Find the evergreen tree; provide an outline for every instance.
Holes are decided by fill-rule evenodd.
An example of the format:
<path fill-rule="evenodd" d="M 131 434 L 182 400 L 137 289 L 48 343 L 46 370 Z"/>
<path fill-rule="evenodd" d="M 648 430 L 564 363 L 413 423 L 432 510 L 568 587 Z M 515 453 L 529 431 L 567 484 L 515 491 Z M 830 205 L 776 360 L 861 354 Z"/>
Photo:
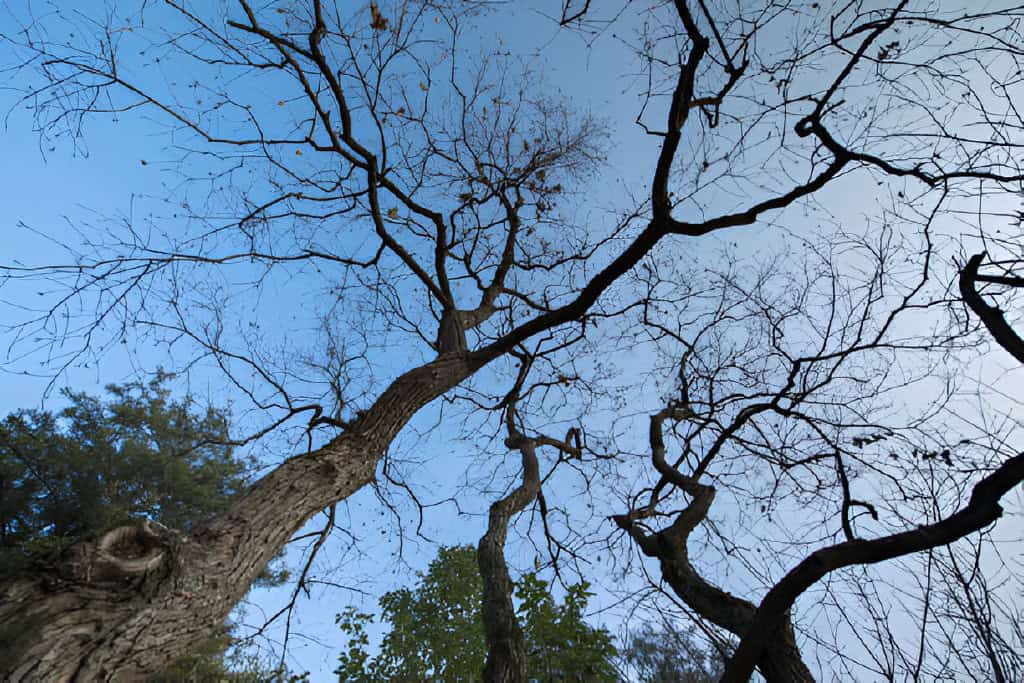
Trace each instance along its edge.
<path fill-rule="evenodd" d="M 233 496 L 243 489 L 249 464 L 236 456 L 227 442 L 228 412 L 215 408 L 199 409 L 192 397 L 174 400 L 165 385 L 168 376 L 161 374 L 151 382 L 107 386 L 107 400 L 67 389 L 62 392 L 69 405 L 57 412 L 22 408 L 0 421 L 0 574 L 11 574 L 28 568 L 29 564 L 78 540 L 91 538 L 122 524 L 146 518 L 185 531 L 223 511 Z"/>
<path fill-rule="evenodd" d="M 145 518 L 186 531 L 225 510 L 233 496 L 243 490 L 251 463 L 239 458 L 228 444 L 228 411 L 217 408 L 200 408 L 193 398 L 173 399 L 165 384 L 171 376 L 161 373 L 151 382 L 106 386 L 107 399 L 65 389 L 62 393 L 68 405 L 58 412 L 22 408 L 0 421 L 0 577 L 32 570 L 34 565 L 55 559 L 63 549 L 77 541 L 92 539 L 115 527 Z M 250 661 L 243 662 L 246 673 L 231 671 L 225 664 L 225 652 L 232 642 L 227 624 L 223 632 L 154 680 L 161 681 L 267 681 L 267 671 Z M 266 582 L 282 581 L 284 573 L 265 573 Z"/>

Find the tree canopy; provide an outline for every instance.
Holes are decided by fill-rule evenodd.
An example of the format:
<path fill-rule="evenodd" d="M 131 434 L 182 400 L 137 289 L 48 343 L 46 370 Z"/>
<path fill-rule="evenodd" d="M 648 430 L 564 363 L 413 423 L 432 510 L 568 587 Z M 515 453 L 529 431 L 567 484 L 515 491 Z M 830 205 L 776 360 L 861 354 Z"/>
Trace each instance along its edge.
<path fill-rule="evenodd" d="M 68 405 L 57 412 L 25 408 L 5 417 L 0 426 L 0 572 L 10 575 L 25 568 L 34 556 L 40 557 L 84 539 L 92 539 L 116 527 L 145 519 L 187 531 L 223 512 L 246 485 L 252 463 L 238 457 L 229 443 L 227 410 L 200 407 L 189 397 L 174 399 L 166 385 L 169 378 L 161 375 L 147 384 L 108 385 L 106 399 L 67 389 L 61 392 Z"/>
<path fill-rule="evenodd" d="M 471 546 L 440 547 L 438 555 L 414 586 L 386 593 L 380 600 L 381 617 L 389 626 L 376 656 L 369 653 L 366 626 L 373 616 L 350 607 L 338 615 L 338 622 L 348 639 L 348 647 L 340 656 L 339 676 L 341 681 L 385 680 L 398 681 L 441 679 L 455 681 L 480 680 L 487 652 L 482 615 L 483 585 L 477 565 L 476 550 Z M 528 572 L 514 583 L 518 606 L 517 615 L 525 635 L 528 678 L 540 681 L 617 681 L 616 654 L 611 635 L 605 629 L 592 627 L 583 618 L 589 595 L 586 582 L 569 586 L 560 604 L 551 595 L 549 584 Z"/>
<path fill-rule="evenodd" d="M 22 409 L 5 417 L 0 426 L 0 575 L 11 576 L 59 561 L 61 553 L 78 541 L 94 539 L 115 528 L 144 519 L 187 531 L 222 513 L 245 487 L 253 464 L 238 456 L 228 441 L 229 411 L 211 406 L 203 408 L 190 396 L 174 399 L 167 385 L 170 378 L 160 373 L 151 382 L 108 385 L 106 398 L 66 389 L 60 392 L 68 405 L 57 411 Z M 247 657 L 227 655 L 232 639 L 228 625 L 222 631 L 153 680 L 173 682 L 199 680 L 266 681 L 272 670 Z M 287 574 L 266 572 L 262 581 L 267 584 L 281 583 Z M 236 664 L 242 664 L 245 672 L 234 671 Z"/>

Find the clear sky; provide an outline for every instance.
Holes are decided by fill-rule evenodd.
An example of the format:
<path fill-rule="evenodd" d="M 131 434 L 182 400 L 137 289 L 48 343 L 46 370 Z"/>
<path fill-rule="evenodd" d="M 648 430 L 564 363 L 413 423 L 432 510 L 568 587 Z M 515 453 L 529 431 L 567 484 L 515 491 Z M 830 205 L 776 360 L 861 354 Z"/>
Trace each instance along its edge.
<path fill-rule="evenodd" d="M 4 262 L 49 263 L 65 260 L 62 244 L 79 245 L 84 231 L 116 229 L 123 220 L 140 227 L 165 224 L 174 229 L 174 201 L 181 201 L 182 175 L 201 179 L 214 165 L 203 156 L 167 146 L 178 141 L 156 116 L 132 113 L 90 120 L 79 146 L 64 140 L 40 143 L 30 115 L 18 102 L 21 84 L 14 82 L 0 93 L 0 108 L 10 111 L 0 137 L 6 163 L 0 164 L 5 209 L 0 221 L 0 257 Z M 609 121 L 608 165 L 614 172 L 595 177 L 592 194 L 603 208 L 628 193 L 645 196 L 659 141 L 635 126 L 637 80 L 620 75 L 638 72 L 633 55 L 616 36 L 604 35 L 590 51 L 577 36 L 561 32 L 541 14 L 551 3 L 537 2 L 501 5 L 467 36 L 467 42 L 490 48 L 500 39 L 525 54 L 569 100 Z M 321 558 L 318 574 L 349 589 L 315 586 L 311 600 L 301 599 L 293 630 L 302 636 L 292 641 L 289 664 L 296 670 L 311 670 L 314 681 L 328 680 L 343 642 L 333 618 L 348 603 L 371 609 L 382 592 L 404 584 L 435 555 L 436 545 L 415 535 L 416 517 L 407 501 L 402 504 L 404 539 L 398 539 L 392 515 L 368 487 L 342 504 L 341 522 L 358 542 L 353 548 L 343 537 L 331 542 Z M 115 343 L 100 358 L 82 357 L 55 378 L 48 373 L 62 358 L 36 353 L 22 358 L 18 344 L 8 362 L 0 364 L 0 414 L 31 405 L 58 405 L 52 389 L 67 386 L 97 392 L 105 383 L 126 381 L 163 365 L 172 369 L 182 358 L 165 347 L 133 342 L 127 345 Z M 454 449 L 446 433 L 432 428 L 447 409 L 437 404 L 420 413 L 392 449 L 427 501 L 440 500 L 464 484 L 485 482 L 492 462 L 468 449 L 467 440 Z M 269 280 L 254 296 L 235 303 L 253 309 L 247 323 L 298 330 L 294 335 L 267 335 L 283 348 L 298 349 L 315 330 L 287 270 Z M 475 543 L 483 529 L 487 499 L 477 497 L 460 512 L 448 503 L 430 509 L 421 533 L 439 543 Z M 866 224 L 886 201 L 867 194 L 875 183 L 869 178 L 851 176 L 823 192 L 820 202 L 849 224 Z M 732 244 L 740 256 L 770 251 L 779 232 L 731 233 L 699 243 L 668 242 L 668 255 L 716 254 L 723 244 Z M 207 363 L 196 366 L 183 389 L 218 403 L 245 404 L 237 392 Z M 19 282 L 0 288 L 0 315 L 6 323 L 48 297 Z M 287 587 L 253 593 L 242 622 L 258 626 L 261 616 L 275 612 L 291 589 Z M 599 591 L 591 606 L 600 611 L 612 605 L 617 587 L 607 557 L 595 563 L 591 577 Z M 641 355 L 611 358 L 624 386 L 652 365 L 654 358 Z M 262 445 L 256 453 L 269 464 L 280 461 L 297 447 L 287 434 Z M 515 539 L 508 548 L 513 565 L 523 569 L 532 566 L 533 548 Z M 516 474 L 516 458 L 506 458 L 497 480 L 487 483 L 495 496 Z M 87 17 L 104 17 L 109 3 L 102 0 L 80 0 L 74 9 Z M 222 281 L 203 285 L 226 287 L 253 277 L 254 270 L 244 266 L 229 270 Z M 796 232 L 814 228 L 811 222 L 821 217 L 790 214 L 786 227 Z M 398 349 L 377 356 L 379 365 L 406 363 L 410 354 Z M 201 77 L 168 69 L 146 75 L 155 81 Z M 747 201 L 723 190 L 707 209 Z M 617 628 L 621 614 L 610 612 L 596 617 Z M 288 560 L 295 568 L 304 549 L 297 547 L 289 550 Z M 256 420 L 259 416 L 243 408 L 239 420 Z M 269 87 L 252 97 L 277 98 Z M 270 641 L 281 636 L 280 625 L 268 633 Z M 593 220 L 609 220 L 607 215 L 595 210 Z M 573 499 L 568 489 L 562 502 Z"/>

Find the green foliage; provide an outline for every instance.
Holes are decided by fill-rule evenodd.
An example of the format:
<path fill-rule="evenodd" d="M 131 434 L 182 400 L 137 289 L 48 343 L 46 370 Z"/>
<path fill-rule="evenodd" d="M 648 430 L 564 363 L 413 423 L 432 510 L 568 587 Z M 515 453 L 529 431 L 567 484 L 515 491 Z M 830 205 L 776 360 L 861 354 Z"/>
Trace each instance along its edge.
<path fill-rule="evenodd" d="M 68 389 L 62 393 L 70 404 L 58 413 L 38 410 L 19 410 L 0 421 L 0 576 L 26 569 L 32 560 L 51 556 L 76 540 L 87 539 L 122 524 L 148 518 L 185 531 L 222 511 L 245 484 L 246 463 L 234 457 L 231 447 L 222 444 L 227 440 L 227 412 L 211 408 L 199 411 L 190 398 L 174 401 L 163 386 L 166 376 L 160 376 L 150 384 L 109 385 L 107 401 Z"/>
<path fill-rule="evenodd" d="M 385 680 L 420 680 L 433 676 L 453 680 L 480 675 L 486 651 L 480 607 L 482 583 L 477 567 L 475 551 L 471 546 L 441 547 L 425 575 L 421 574 L 414 589 L 403 588 L 386 594 L 379 600 L 384 618 L 392 627 L 384 637 L 379 655 L 371 658 L 367 652 L 368 641 L 364 626 L 372 621 L 373 616 L 348 608 L 338 618 L 339 625 L 349 637 L 348 650 L 341 654 L 338 672 L 342 681 Z"/>
<path fill-rule="evenodd" d="M 348 638 L 348 647 L 340 654 L 339 679 L 344 682 L 378 680 L 404 681 L 421 680 L 468 681 L 479 680 L 486 654 L 481 608 L 482 582 L 478 572 L 475 549 L 471 546 L 444 547 L 412 589 L 404 588 L 386 594 L 380 601 L 384 621 L 391 625 L 376 656 L 370 656 L 366 627 L 374 617 L 350 607 L 338 615 L 337 622 Z M 589 595 L 586 583 L 571 586 L 562 604 L 555 603 L 547 584 L 532 573 L 524 575 L 515 585 L 519 619 L 526 639 L 529 676 L 541 681 L 582 680 L 590 681 L 615 680 L 614 658 L 617 652 L 607 631 L 589 626 L 582 620 Z"/>
<path fill-rule="evenodd" d="M 66 389 L 62 393 L 69 405 L 59 412 L 22 409 L 0 421 L 0 578 L 31 569 L 33 563 L 54 559 L 73 542 L 93 538 L 117 526 L 148 518 L 184 532 L 222 512 L 245 486 L 250 464 L 236 457 L 228 444 L 228 412 L 214 408 L 200 409 L 190 397 L 174 401 L 165 385 L 170 376 L 161 374 L 149 384 L 109 385 L 107 400 Z M 158 681 L 230 681 L 237 683 L 287 679 L 249 661 L 235 661 L 229 670 L 224 655 L 231 642 L 228 628 L 169 669 Z M 263 583 L 279 583 L 287 576 L 286 572 L 267 570 Z"/>
<path fill-rule="evenodd" d="M 724 670 L 722 657 L 716 652 L 705 649 L 688 634 L 680 631 L 670 625 L 658 631 L 649 624 L 645 624 L 630 636 L 621 654 L 625 669 L 631 674 L 629 679 L 644 683 L 712 683 L 719 680 Z"/>
<path fill-rule="evenodd" d="M 561 605 L 555 603 L 550 593 L 548 583 L 529 572 L 515 584 L 515 593 L 520 603 L 518 611 L 527 645 L 528 678 L 543 681 L 600 681 L 616 679 L 616 671 L 612 663 L 617 653 L 610 636 L 605 629 L 593 629 L 583 621 L 583 615 L 590 595 L 587 582 L 570 586 Z"/>
<path fill-rule="evenodd" d="M 344 633 L 348 634 L 348 648 L 339 655 L 340 666 L 336 671 L 342 681 L 357 680 L 362 676 L 379 670 L 379 665 L 377 661 L 371 658 L 367 651 L 369 640 L 365 630 L 365 625 L 373 621 L 373 615 L 360 612 L 350 605 L 340 614 L 336 618 L 336 622 Z"/>

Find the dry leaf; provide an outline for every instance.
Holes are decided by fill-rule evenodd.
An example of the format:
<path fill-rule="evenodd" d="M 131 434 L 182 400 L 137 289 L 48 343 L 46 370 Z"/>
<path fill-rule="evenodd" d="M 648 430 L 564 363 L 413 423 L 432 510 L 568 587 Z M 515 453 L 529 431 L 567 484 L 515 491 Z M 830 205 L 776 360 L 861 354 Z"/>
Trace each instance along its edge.
<path fill-rule="evenodd" d="M 386 30 L 388 26 L 388 19 L 382 15 L 377 4 L 372 2 L 370 6 L 371 12 L 371 28 L 380 31 Z"/>
<path fill-rule="evenodd" d="M 387 214 L 391 219 L 397 218 L 398 214 L 398 209 L 395 207 L 393 207 L 388 210 Z"/>

